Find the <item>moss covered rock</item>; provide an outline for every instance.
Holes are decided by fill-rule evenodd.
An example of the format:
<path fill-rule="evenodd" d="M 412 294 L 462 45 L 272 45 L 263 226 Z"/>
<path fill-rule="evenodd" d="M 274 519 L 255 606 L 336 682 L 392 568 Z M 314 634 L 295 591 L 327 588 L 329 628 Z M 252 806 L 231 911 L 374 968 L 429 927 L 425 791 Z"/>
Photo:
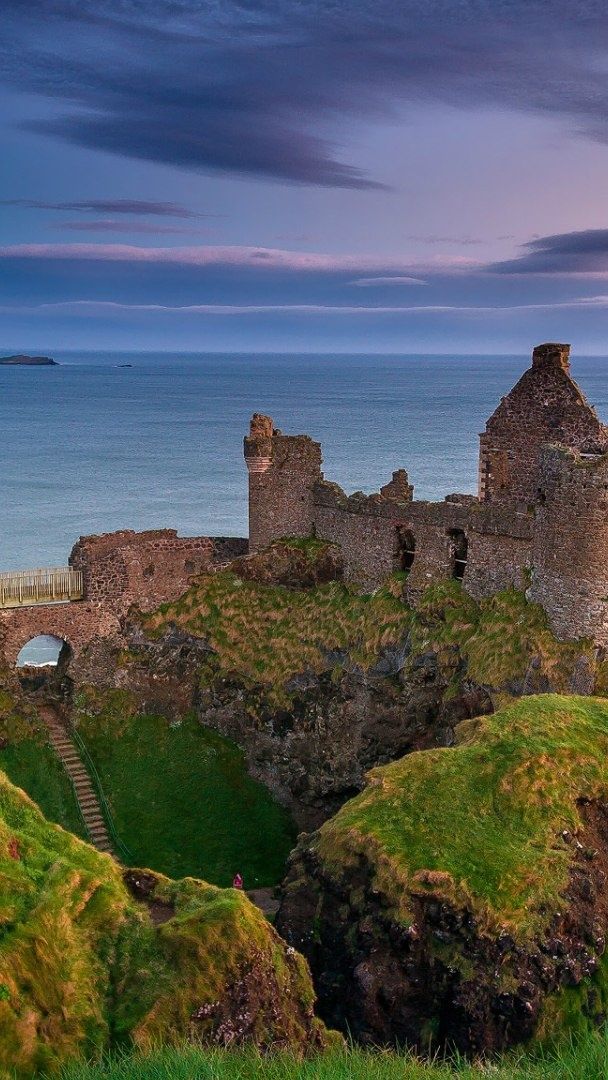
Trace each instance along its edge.
<path fill-rule="evenodd" d="M 261 1048 L 290 1047 L 297 1050 L 324 1045 L 327 1035 L 313 1014 L 314 996 L 305 960 L 284 944 L 259 911 L 238 890 L 222 890 L 191 878 L 176 882 L 144 871 L 124 873 L 120 865 L 45 819 L 36 805 L 0 773 L 0 1075 L 24 1077 L 53 1069 L 77 1055 L 93 1056 L 120 1044 L 145 1048 L 159 1042 L 178 1044 L 187 1038 L 221 1046 L 249 1042 Z"/>
<path fill-rule="evenodd" d="M 344 560 L 339 546 L 311 537 L 306 538 L 287 538 L 275 541 L 265 551 L 240 557 L 232 562 L 230 568 L 239 578 L 264 584 L 283 586 L 293 589 L 307 589 L 333 581 L 342 580 L 344 569 Z"/>
<path fill-rule="evenodd" d="M 536 1036 L 546 1038 L 603 1022 L 608 1006 L 608 961 L 603 958 L 608 921 L 608 700 L 547 695 L 526 698 L 494 714 L 459 725 L 456 746 L 418 752 L 369 773 L 368 787 L 316 833 L 302 839 L 293 856 L 276 925 L 310 960 L 324 1018 L 372 1042 L 405 1042 L 420 1049 L 455 1044 L 466 1053 L 498 1049 Z"/>

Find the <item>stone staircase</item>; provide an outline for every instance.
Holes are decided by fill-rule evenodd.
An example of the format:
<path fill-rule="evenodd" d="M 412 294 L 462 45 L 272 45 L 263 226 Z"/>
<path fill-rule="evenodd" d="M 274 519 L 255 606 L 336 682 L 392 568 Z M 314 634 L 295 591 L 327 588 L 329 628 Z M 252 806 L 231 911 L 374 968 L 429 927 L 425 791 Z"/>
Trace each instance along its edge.
<path fill-rule="evenodd" d="M 68 731 L 59 718 L 54 708 L 46 706 L 39 710 L 47 725 L 50 741 L 73 784 L 79 805 L 91 842 L 100 851 L 114 856 L 113 846 L 103 816 L 98 798 L 89 775 L 71 738 Z"/>

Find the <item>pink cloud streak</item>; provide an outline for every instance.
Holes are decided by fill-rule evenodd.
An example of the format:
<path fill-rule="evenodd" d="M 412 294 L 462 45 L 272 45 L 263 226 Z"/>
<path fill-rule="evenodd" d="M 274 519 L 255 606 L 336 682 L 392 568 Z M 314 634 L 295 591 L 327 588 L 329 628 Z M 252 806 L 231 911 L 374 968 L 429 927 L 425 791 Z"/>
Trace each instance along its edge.
<path fill-rule="evenodd" d="M 106 261 L 129 263 L 170 264 L 199 267 L 223 265 L 303 272 L 374 272 L 390 270 L 400 271 L 417 270 L 468 270 L 478 265 L 472 260 L 457 256 L 439 256 L 421 263 L 395 256 L 363 255 L 338 255 L 310 252 L 301 252 L 263 247 L 207 245 L 167 247 L 145 247 L 123 244 L 19 244 L 0 247 L 0 260 L 13 258 Z"/>

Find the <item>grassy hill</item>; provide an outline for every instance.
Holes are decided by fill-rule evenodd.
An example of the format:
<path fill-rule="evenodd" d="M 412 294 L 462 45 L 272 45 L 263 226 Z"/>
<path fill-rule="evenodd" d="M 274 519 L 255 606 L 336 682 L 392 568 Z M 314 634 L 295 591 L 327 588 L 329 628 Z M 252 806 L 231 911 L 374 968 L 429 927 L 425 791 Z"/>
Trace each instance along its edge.
<path fill-rule="evenodd" d="M 49 744 L 47 734 L 34 709 L 22 696 L 17 697 L 7 689 L 0 686 L 0 768 L 16 786 L 22 787 L 41 808 L 48 820 L 59 824 L 82 838 L 87 838 L 71 784 L 56 754 Z"/>
<path fill-rule="evenodd" d="M 259 911 L 238 890 L 222 890 L 190 878 L 178 882 L 137 870 L 124 877 L 120 865 L 45 819 L 36 805 L 0 773 L 0 1077 L 23 1078 L 54 1070 L 80 1055 L 91 1058 L 113 1048 L 181 1044 L 188 1039 L 215 1045 L 251 1043 L 261 1048 L 315 1049 L 327 1040 L 312 1012 L 314 996 L 305 962 L 294 950 L 288 949 Z"/>
<path fill-rule="evenodd" d="M 287 812 L 283 810 L 264 787 L 247 775 L 242 752 L 231 741 L 203 728 L 190 713 L 172 724 L 163 717 L 138 713 L 135 697 L 123 691 L 111 691 L 101 694 L 90 691 L 79 694 L 74 719 L 98 771 L 120 837 L 130 851 L 132 861 L 173 876 L 195 875 L 222 887 L 230 885 L 237 870 L 242 874 L 247 888 L 275 885 L 281 880 L 288 854 L 295 841 L 295 829 Z"/>

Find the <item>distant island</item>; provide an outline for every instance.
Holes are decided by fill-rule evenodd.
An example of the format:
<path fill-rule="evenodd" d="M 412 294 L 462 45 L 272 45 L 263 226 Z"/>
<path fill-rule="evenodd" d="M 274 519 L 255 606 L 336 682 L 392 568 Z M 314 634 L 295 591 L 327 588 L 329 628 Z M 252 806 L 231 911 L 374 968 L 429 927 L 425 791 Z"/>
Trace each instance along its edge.
<path fill-rule="evenodd" d="M 5 357 L 0 357 L 0 365 L 27 366 L 59 366 L 57 362 L 50 357 L 42 356 L 31 356 L 23 354 L 19 354 Z"/>

